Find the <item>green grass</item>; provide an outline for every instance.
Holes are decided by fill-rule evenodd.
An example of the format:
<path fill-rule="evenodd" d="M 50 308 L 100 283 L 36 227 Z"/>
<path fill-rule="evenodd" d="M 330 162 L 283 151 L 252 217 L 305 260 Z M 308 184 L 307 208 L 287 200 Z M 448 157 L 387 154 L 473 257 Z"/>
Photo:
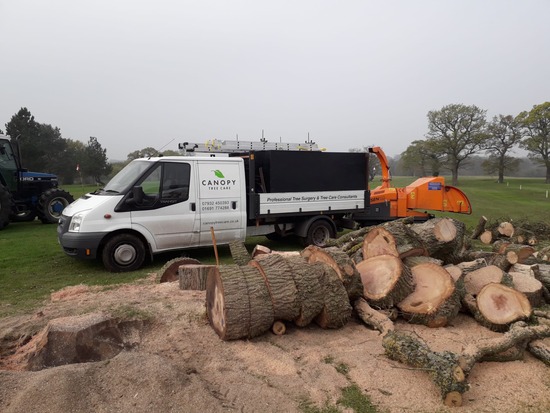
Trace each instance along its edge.
<path fill-rule="evenodd" d="M 162 254 L 155 257 L 154 261 L 141 270 L 129 273 L 115 274 L 107 272 L 99 262 L 76 260 L 65 255 L 57 241 L 55 225 L 45 225 L 36 220 L 28 223 L 12 223 L 0 232 L 0 316 L 28 311 L 40 305 L 52 292 L 67 286 L 80 284 L 95 285 L 109 285 L 130 282 L 143 278 L 161 268 L 166 261 L 183 254 L 195 258 L 204 263 L 215 263 L 212 247 Z M 550 185 L 545 184 L 543 179 L 528 178 L 518 178 L 508 179 L 506 184 L 497 184 L 494 178 L 481 178 L 465 177 L 460 179 L 460 188 L 469 197 L 473 207 L 473 215 L 447 214 L 464 222 L 471 230 L 482 214 L 490 220 L 505 219 L 515 221 L 527 220 L 531 222 L 550 222 L 550 199 L 546 197 L 546 191 L 550 189 Z M 250 250 L 258 243 L 280 250 L 300 249 L 300 245 L 297 241 L 273 242 L 261 237 L 247 239 L 247 246 Z M 87 192 L 95 190 L 96 186 L 73 185 L 64 187 L 76 198 Z M 231 262 L 228 247 L 222 246 L 219 248 L 221 264 Z M 396 177 L 392 182 L 393 186 L 405 186 L 415 179 L 408 177 Z"/>

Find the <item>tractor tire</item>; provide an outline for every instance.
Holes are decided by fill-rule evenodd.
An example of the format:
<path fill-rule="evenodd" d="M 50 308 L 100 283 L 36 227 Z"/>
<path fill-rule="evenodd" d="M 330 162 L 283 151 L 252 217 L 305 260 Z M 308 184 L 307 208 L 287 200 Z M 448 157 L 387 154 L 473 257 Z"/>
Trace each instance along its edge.
<path fill-rule="evenodd" d="M 123 272 L 134 271 L 140 268 L 144 263 L 146 256 L 146 248 L 143 241 L 137 235 L 123 233 L 114 236 L 107 241 L 102 251 L 102 261 L 106 269 L 111 272 Z"/>
<path fill-rule="evenodd" d="M 9 224 L 10 220 L 10 216 L 12 209 L 12 200 L 11 195 L 7 188 L 0 184 L 0 230 L 4 228 Z"/>
<path fill-rule="evenodd" d="M 64 208 L 74 201 L 73 195 L 63 190 L 57 188 L 53 188 L 46 191 L 40 196 L 38 204 L 38 216 L 42 223 L 49 224 L 58 222 Z"/>
<path fill-rule="evenodd" d="M 16 214 L 12 214 L 10 217 L 12 222 L 28 222 L 32 221 L 36 218 L 37 214 L 35 210 L 34 209 L 32 210 L 27 210 Z"/>

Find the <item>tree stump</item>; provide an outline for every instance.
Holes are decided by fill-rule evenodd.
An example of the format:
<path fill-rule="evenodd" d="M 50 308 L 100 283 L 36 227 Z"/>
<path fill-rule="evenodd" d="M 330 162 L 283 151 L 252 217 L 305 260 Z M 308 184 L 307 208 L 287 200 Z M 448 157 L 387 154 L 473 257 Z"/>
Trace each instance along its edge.
<path fill-rule="evenodd" d="M 309 263 L 321 262 L 330 266 L 337 274 L 347 292 L 350 301 L 353 301 L 362 296 L 363 292 L 363 287 L 360 275 L 355 265 L 348 255 L 339 249 L 334 247 L 322 248 L 315 246 L 309 246 L 301 252 L 302 257 Z"/>
<path fill-rule="evenodd" d="M 277 320 L 293 321 L 300 315 L 300 304 L 297 289 L 291 269 L 283 257 L 276 254 L 269 254 L 258 257 L 248 263 L 249 265 L 257 267 L 263 277 L 268 290 L 273 307 L 274 317 Z"/>
<path fill-rule="evenodd" d="M 357 264 L 357 269 L 360 273 L 363 286 L 363 295 L 371 306 L 378 308 L 391 308 L 401 301 L 414 290 L 414 284 L 410 270 L 406 267 L 398 257 L 391 255 L 380 255 L 365 260 Z"/>
<path fill-rule="evenodd" d="M 217 271 L 216 266 L 214 265 L 197 265 L 187 264 L 179 267 L 179 288 L 182 290 L 199 290 L 203 291 L 206 290 L 206 286 L 208 275 L 213 271 Z"/>
<path fill-rule="evenodd" d="M 429 327 L 440 327 L 444 326 L 458 314 L 460 307 L 460 295 L 450 274 L 443 268 L 435 264 L 428 263 L 415 266 L 411 270 L 416 289 L 402 301 L 397 304 L 402 313 L 403 317 L 411 322 L 425 325 Z"/>
<path fill-rule="evenodd" d="M 497 283 L 489 283 L 480 291 L 476 298 L 471 295 L 466 295 L 464 302 L 470 311 L 478 322 L 491 330 L 499 332 L 507 331 L 510 325 L 515 322 L 529 318 L 533 310 L 526 296 L 510 287 Z"/>

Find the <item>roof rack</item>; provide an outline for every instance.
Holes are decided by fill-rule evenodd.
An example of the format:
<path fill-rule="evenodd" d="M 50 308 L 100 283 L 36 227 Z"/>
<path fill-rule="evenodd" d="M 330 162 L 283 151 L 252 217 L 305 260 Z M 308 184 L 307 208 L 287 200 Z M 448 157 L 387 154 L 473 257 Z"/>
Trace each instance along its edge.
<path fill-rule="evenodd" d="M 303 143 L 293 143 L 269 142 L 264 139 L 256 141 L 223 140 L 214 139 L 208 140 L 204 143 L 184 142 L 178 145 L 179 149 L 184 151 L 184 153 L 195 152 L 222 153 L 233 153 L 246 152 L 254 150 L 272 150 L 295 151 L 320 151 L 316 143 L 312 141 L 307 141 Z"/>

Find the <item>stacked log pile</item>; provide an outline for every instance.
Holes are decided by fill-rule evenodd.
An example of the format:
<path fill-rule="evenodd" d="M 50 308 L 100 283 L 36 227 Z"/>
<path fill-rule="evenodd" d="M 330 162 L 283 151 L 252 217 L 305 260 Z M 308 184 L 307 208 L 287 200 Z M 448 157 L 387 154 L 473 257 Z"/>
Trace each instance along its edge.
<path fill-rule="evenodd" d="M 462 395 L 468 388 L 468 375 L 475 363 L 490 359 L 505 360 L 521 358 L 526 350 L 550 365 L 550 345 L 542 339 L 550 336 L 550 314 L 537 307 L 550 302 L 550 265 L 528 263 L 533 249 L 524 250 L 513 243 L 496 243 L 492 252 L 469 251 L 464 223 L 448 218 L 435 218 L 422 223 L 399 220 L 349 233 L 333 241 L 328 248 L 308 247 L 299 254 L 280 253 L 257 246 L 252 257 L 242 245 L 230 246 L 236 265 L 208 266 L 201 271 L 206 280 L 206 306 L 210 323 L 221 339 L 228 340 L 257 337 L 270 329 L 276 334 L 283 334 L 289 321 L 300 327 L 315 323 L 323 328 L 339 328 L 351 318 L 353 309 L 362 321 L 382 333 L 384 350 L 388 357 L 428 371 L 439 388 L 445 403 L 450 406 L 462 405 Z M 499 338 L 471 345 L 459 354 L 433 351 L 417 337 L 397 330 L 394 323 L 396 315 L 410 322 L 438 328 L 448 325 L 459 312 L 468 313 L 484 326 L 502 334 Z M 198 266 L 188 266 L 184 271 L 198 272 Z"/>

